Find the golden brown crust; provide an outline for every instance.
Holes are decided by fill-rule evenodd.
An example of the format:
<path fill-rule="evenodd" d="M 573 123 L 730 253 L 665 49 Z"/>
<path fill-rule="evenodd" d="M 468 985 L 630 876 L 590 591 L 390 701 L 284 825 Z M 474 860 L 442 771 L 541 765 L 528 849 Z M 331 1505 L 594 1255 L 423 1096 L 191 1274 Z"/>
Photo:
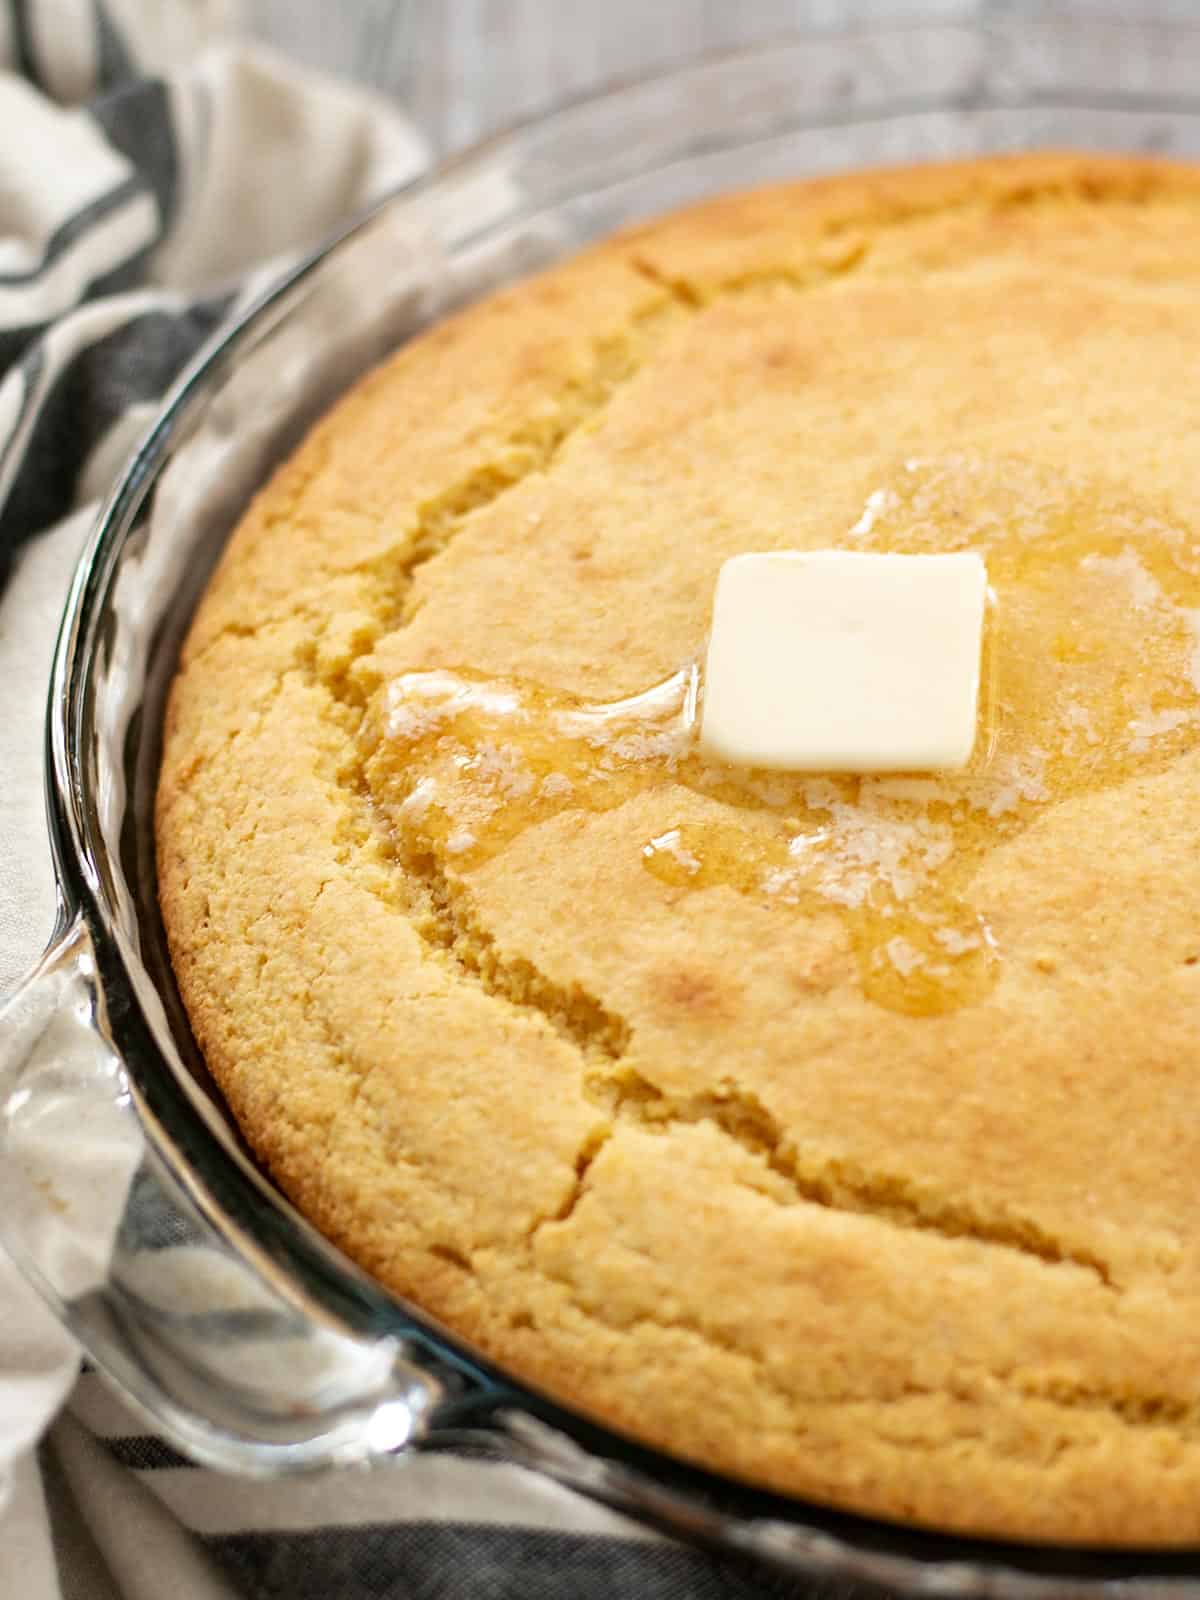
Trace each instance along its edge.
<path fill-rule="evenodd" d="M 396 769 L 378 732 L 381 699 L 398 676 L 444 666 L 605 702 L 657 683 L 697 650 L 718 563 L 739 549 L 841 543 L 872 502 L 930 518 L 935 541 L 956 517 L 1049 529 L 1055 550 L 1095 536 L 1171 552 L 1183 617 L 1200 514 L 1192 340 L 1200 294 L 1200 171 L 1167 163 L 1061 154 L 849 177 L 731 197 L 640 228 L 454 319 L 403 350 L 338 405 L 251 506 L 196 617 L 170 701 L 158 810 L 160 892 L 175 966 L 198 1040 L 241 1125 L 283 1188 L 348 1254 L 523 1376 L 629 1433 L 729 1474 L 842 1506 L 957 1530 L 1038 1539 L 1172 1545 L 1200 1542 L 1200 1061 L 1200 871 L 1192 838 L 1200 757 L 1190 715 L 1149 701 L 1127 762 L 1090 786 L 1020 776 L 989 799 L 999 822 L 968 883 L 1001 952 L 989 986 L 960 1007 L 912 1016 L 867 998 L 845 908 L 797 909 L 720 882 L 688 890 L 644 870 L 641 846 L 667 829 L 727 826 L 729 802 L 668 775 L 607 805 L 549 810 L 488 856 L 397 856 Z M 1074 710 L 1084 761 L 1107 745 L 1087 743 L 1089 704 Z M 1028 697 L 1020 661 L 1002 667 L 1015 702 Z"/>

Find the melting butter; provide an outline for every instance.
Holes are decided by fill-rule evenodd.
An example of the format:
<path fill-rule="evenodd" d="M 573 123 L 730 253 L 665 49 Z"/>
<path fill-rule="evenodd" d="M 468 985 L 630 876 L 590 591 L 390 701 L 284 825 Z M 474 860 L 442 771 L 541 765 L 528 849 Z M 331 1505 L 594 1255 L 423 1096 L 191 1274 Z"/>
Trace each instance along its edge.
<path fill-rule="evenodd" d="M 1108 485 L 1065 480 L 1025 461 L 960 455 L 900 464 L 886 482 L 873 486 L 845 537 L 857 548 L 914 552 L 971 548 L 983 555 L 998 600 L 985 631 L 983 724 L 970 765 L 957 774 L 820 777 L 736 769 L 702 760 L 695 743 L 699 677 L 690 663 L 641 693 L 599 705 L 537 685 L 439 669 L 397 676 L 371 703 L 362 732 L 369 790 L 402 855 L 436 854 L 455 873 L 468 874 L 522 833 L 566 811 L 601 813 L 647 791 L 662 797 L 653 834 L 628 841 L 633 858 L 672 895 L 730 891 L 748 896 L 779 918 L 839 917 L 857 953 L 862 991 L 879 1005 L 920 1016 L 978 1002 L 995 982 L 1004 960 L 971 887 L 986 856 L 1059 802 L 1162 769 L 1200 742 L 1200 549 L 1163 509 L 1121 496 Z M 682 814 L 689 793 L 714 803 L 705 822 Z M 697 617 L 697 657 L 705 619 Z"/>

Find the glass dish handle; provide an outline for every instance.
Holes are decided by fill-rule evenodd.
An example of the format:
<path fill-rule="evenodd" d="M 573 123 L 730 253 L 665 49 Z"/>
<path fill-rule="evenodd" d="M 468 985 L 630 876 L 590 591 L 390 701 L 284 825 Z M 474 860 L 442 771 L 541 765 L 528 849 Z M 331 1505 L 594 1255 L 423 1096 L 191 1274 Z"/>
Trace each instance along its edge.
<path fill-rule="evenodd" d="M 199 1463 L 260 1477 L 390 1455 L 423 1437 L 444 1394 L 439 1380 L 409 1360 L 394 1337 L 358 1338 L 282 1289 L 238 1251 L 155 1154 L 147 1139 L 123 1066 L 110 1040 L 91 938 L 81 915 L 62 930 L 20 990 L 0 1011 L 0 1240 L 92 1359 L 145 1412 L 154 1430 Z"/>

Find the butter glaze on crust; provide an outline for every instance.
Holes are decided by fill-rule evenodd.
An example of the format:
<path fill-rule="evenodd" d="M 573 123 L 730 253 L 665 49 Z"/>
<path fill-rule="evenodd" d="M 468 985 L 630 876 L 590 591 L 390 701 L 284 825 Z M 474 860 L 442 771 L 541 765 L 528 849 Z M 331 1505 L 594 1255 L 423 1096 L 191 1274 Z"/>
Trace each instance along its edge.
<path fill-rule="evenodd" d="M 1200 1542 L 1200 860 L 1195 843 L 1200 757 L 1181 650 L 1200 523 L 1200 391 L 1192 348 L 1200 297 L 1200 173 L 1158 162 L 1054 154 L 850 177 L 733 196 L 631 231 L 434 329 L 364 380 L 322 422 L 246 513 L 194 622 L 170 700 L 158 808 L 160 894 L 176 971 L 197 1038 L 248 1139 L 299 1208 L 363 1266 L 528 1380 L 633 1436 L 730 1475 L 843 1507 L 948 1529 L 1039 1540 L 1178 1546 Z M 1100 628 L 1046 640 L 1045 659 L 1092 686 L 1041 752 L 971 811 L 968 887 L 1000 955 L 968 1002 L 914 1015 L 868 998 L 843 902 L 775 899 L 719 878 L 696 886 L 646 871 L 643 849 L 668 829 L 726 827 L 730 805 L 664 773 L 605 807 L 558 805 L 489 854 L 397 848 L 398 764 L 379 707 L 400 675 L 442 668 L 607 702 L 661 681 L 697 652 L 719 563 L 736 550 L 838 545 L 855 529 L 882 547 L 935 547 L 956 523 L 1013 558 L 1016 588 L 1038 598 L 1038 538 L 1089 585 L 1081 607 L 1137 616 L 1172 690 L 1134 709 L 1109 684 Z M 1018 721 L 1035 699 L 1031 651 L 997 669 Z"/>

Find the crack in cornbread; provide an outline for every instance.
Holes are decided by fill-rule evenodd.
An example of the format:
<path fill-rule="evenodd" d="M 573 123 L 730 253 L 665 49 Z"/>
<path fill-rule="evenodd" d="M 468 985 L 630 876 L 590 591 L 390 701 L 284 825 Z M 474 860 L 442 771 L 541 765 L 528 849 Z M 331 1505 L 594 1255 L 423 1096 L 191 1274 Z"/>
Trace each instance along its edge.
<path fill-rule="evenodd" d="M 404 858 L 406 880 L 422 894 L 423 904 L 411 906 L 413 921 L 432 955 L 444 950 L 458 974 L 476 982 L 486 994 L 538 1013 L 588 1061 L 619 1062 L 628 1047 L 630 1030 L 621 1018 L 607 1011 L 596 998 L 575 984 L 569 989 L 554 984 L 527 959 L 501 956 L 489 931 L 472 918 L 465 900 L 455 895 L 445 873 L 432 855 Z"/>
<path fill-rule="evenodd" d="M 968 1238 L 1003 1249 L 1012 1249 L 1051 1264 L 1072 1263 L 1094 1273 L 1105 1286 L 1113 1287 L 1105 1263 L 1097 1257 L 1049 1236 L 1034 1222 L 1016 1215 L 988 1214 L 966 1202 L 947 1196 L 900 1173 L 868 1172 L 841 1158 L 804 1161 L 777 1121 L 758 1100 L 731 1081 L 711 1092 L 672 1102 L 637 1074 L 628 1072 L 616 1079 L 615 1114 L 653 1132 L 667 1133 L 681 1124 L 708 1122 L 760 1160 L 767 1170 L 753 1182 L 748 1175 L 739 1180 L 784 1206 L 800 1202 L 851 1213 L 862 1213 L 904 1229 L 924 1229 L 947 1238 Z M 598 1151 L 589 1149 L 588 1167 Z M 783 1181 L 772 1184 L 768 1172 Z"/>
<path fill-rule="evenodd" d="M 1028 157 L 766 190 L 651 223 L 443 324 L 364 381 L 328 417 L 249 510 L 195 620 L 169 710 L 159 809 L 160 890 L 176 969 L 198 1040 L 249 1139 L 295 1202 L 362 1264 L 525 1377 L 630 1433 L 735 1476 L 898 1519 L 1014 1536 L 1167 1544 L 1200 1541 L 1200 1197 L 1195 1194 L 1200 877 L 1191 843 L 1200 760 L 1200 503 L 1192 462 L 1200 402 L 1187 357 L 1200 283 L 1200 177 L 1153 161 Z M 959 780 L 799 780 L 706 771 L 678 741 L 669 694 L 637 728 L 611 707 L 672 681 L 701 650 L 716 568 L 740 548 L 981 549 L 997 588 L 994 690 L 978 764 Z"/>

